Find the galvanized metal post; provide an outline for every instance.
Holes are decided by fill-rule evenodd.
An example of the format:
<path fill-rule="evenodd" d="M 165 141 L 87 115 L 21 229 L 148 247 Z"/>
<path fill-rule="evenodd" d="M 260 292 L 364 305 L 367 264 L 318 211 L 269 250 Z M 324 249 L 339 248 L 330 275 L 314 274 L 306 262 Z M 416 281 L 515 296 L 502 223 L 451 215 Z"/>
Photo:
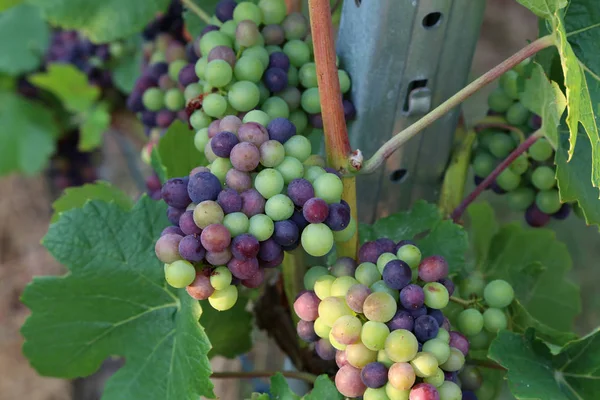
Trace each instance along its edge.
<path fill-rule="evenodd" d="M 344 2 L 338 38 L 337 49 L 343 68 L 349 72 L 353 82 L 352 95 L 358 114 L 358 119 L 348 127 L 352 147 L 361 149 L 366 159 L 370 157 L 386 140 L 414 122 L 463 87 L 466 83 L 485 8 L 485 0 L 348 0 Z M 444 170 L 448 161 L 454 132 L 459 116 L 459 109 L 455 109 L 409 142 L 388 159 L 383 168 L 373 174 L 359 177 L 357 183 L 359 218 L 362 222 L 372 222 L 375 218 L 406 208 L 417 199 L 436 200 Z"/>

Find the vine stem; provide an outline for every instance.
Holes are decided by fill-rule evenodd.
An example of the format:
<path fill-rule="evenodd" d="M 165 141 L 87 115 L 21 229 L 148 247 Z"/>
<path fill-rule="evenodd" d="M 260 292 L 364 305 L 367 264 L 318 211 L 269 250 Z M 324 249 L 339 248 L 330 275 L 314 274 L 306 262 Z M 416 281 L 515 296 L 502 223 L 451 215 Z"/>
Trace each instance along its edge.
<path fill-rule="evenodd" d="M 477 303 L 478 300 L 477 299 L 473 300 L 467 300 L 452 296 L 450 296 L 449 300 L 453 302 L 461 305 L 465 308 L 467 308 L 472 305 Z"/>
<path fill-rule="evenodd" d="M 451 217 L 455 223 L 459 220 L 466 209 L 487 187 L 491 185 L 498 176 L 503 171 L 519 156 L 535 143 L 542 136 L 542 131 L 539 130 L 535 132 L 524 141 L 486 177 L 461 203 L 453 212 Z"/>
<path fill-rule="evenodd" d="M 211 24 L 211 18 L 209 14 L 204 11 L 201 7 L 194 3 L 194 0 L 181 0 L 181 1 L 188 9 L 194 13 L 207 24 Z"/>
<path fill-rule="evenodd" d="M 334 42 L 334 32 L 331 17 L 330 0 L 308 0 L 312 38 L 319 38 L 314 43 L 314 52 L 319 91 L 321 102 L 327 157 L 329 166 L 339 171 L 343 174 L 348 171 L 348 160 L 351 150 L 343 110 L 341 93 L 336 64 L 336 56 Z M 343 198 L 350 206 L 353 219 L 357 221 L 356 192 L 356 183 L 354 177 L 343 177 L 344 189 Z M 358 243 L 358 232 L 349 241 L 337 245 L 338 256 L 346 256 L 355 257 Z"/>
<path fill-rule="evenodd" d="M 476 132 L 480 132 L 482 130 L 490 128 L 496 128 L 513 132 L 519 137 L 519 142 L 523 142 L 525 140 L 525 136 L 522 130 L 517 127 L 511 125 L 504 121 L 500 119 L 498 120 L 487 117 L 480 122 L 476 124 L 474 128 Z"/>
<path fill-rule="evenodd" d="M 364 174 L 373 172 L 394 152 L 410 139 L 464 101 L 476 92 L 487 85 L 518 64 L 522 61 L 542 50 L 553 45 L 555 40 L 554 36 L 551 34 L 540 38 L 525 47 L 466 86 L 461 90 L 416 122 L 394 136 L 379 148 L 375 154 L 363 164 L 356 162 L 351 155 L 350 160 L 351 164 L 356 166 L 356 170 Z"/>
<path fill-rule="evenodd" d="M 227 379 L 240 378 L 247 379 L 263 377 L 270 377 L 278 373 L 282 375 L 287 378 L 297 379 L 312 383 L 316 382 L 317 376 L 311 373 L 292 371 L 251 371 L 247 372 L 243 371 L 227 371 L 225 372 L 213 372 L 210 378 L 219 379 Z"/>

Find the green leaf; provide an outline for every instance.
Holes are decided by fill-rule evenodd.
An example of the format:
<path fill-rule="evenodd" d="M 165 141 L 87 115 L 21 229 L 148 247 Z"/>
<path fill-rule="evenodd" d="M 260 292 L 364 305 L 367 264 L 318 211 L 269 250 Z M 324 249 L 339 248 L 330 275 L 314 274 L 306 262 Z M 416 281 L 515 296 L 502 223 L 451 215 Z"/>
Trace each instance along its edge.
<path fill-rule="evenodd" d="M 434 204 L 430 204 L 424 201 L 417 201 L 410 210 L 394 214 L 384 218 L 380 219 L 371 226 L 364 224 L 360 226 L 360 237 L 363 242 L 380 238 L 389 238 L 397 242 L 404 239 L 412 239 L 416 240 L 424 257 L 434 255 L 440 255 L 446 258 L 452 271 L 457 271 L 464 268 L 465 260 L 465 253 L 468 247 L 467 235 L 462 227 L 447 220 L 444 220 L 441 212 Z M 415 239 L 418 234 L 421 239 Z"/>
<path fill-rule="evenodd" d="M 89 151 L 101 146 L 103 135 L 110 126 L 111 119 L 111 115 L 109 111 L 109 104 L 105 102 L 101 102 L 83 114 L 84 120 L 80 128 L 80 137 L 78 145 L 78 149 L 81 151 Z"/>
<path fill-rule="evenodd" d="M 499 229 L 495 216 L 493 208 L 486 202 L 478 202 L 470 205 L 467 209 L 467 214 L 469 218 L 469 237 L 471 240 L 471 248 L 474 249 L 477 268 L 481 268 L 486 263 L 492 241 Z"/>
<path fill-rule="evenodd" d="M 51 112 L 40 104 L 25 99 L 11 92 L 0 92 L 0 152 L 0 175 L 16 172 L 22 172 L 28 175 L 36 174 L 46 165 L 49 158 L 55 149 L 55 139 L 58 135 L 58 127 Z"/>
<path fill-rule="evenodd" d="M 277 373 L 270 379 L 271 385 L 271 398 L 274 400 L 298 400 L 301 398 L 293 392 L 290 388 L 285 378 L 281 373 Z"/>
<path fill-rule="evenodd" d="M 196 14 L 188 9 L 186 9 L 183 14 L 184 21 L 186 29 L 194 38 L 200 36 L 201 32 L 208 24 Z M 203 10 L 209 15 L 214 14 L 215 7 L 219 0 L 191 0 L 195 5 L 199 7 Z"/>
<path fill-rule="evenodd" d="M 598 360 L 600 360 L 600 334 L 598 330 L 581 339 L 570 342 L 562 348 L 558 354 L 553 355 L 548 347 L 540 340 L 534 337 L 532 330 L 523 335 L 507 331 L 501 331 L 491 345 L 488 356 L 499 364 L 508 369 L 508 380 L 511 391 L 517 399 L 538 400 L 548 400 L 595 399 L 600 391 L 600 369 L 598 369 Z"/>
<path fill-rule="evenodd" d="M 303 397 L 303 400 L 320 400 L 324 399 L 331 400 L 343 400 L 344 396 L 341 395 L 336 388 L 334 383 L 331 381 L 327 375 L 320 375 L 315 382 L 314 387 L 310 393 Z"/>
<path fill-rule="evenodd" d="M 51 220 L 51 224 L 57 221 L 63 212 L 76 208 L 82 208 L 89 200 L 100 200 L 106 202 L 113 202 L 119 206 L 124 210 L 129 210 L 133 207 L 133 202 L 126 194 L 116 187 L 107 182 L 101 181 L 97 181 L 94 183 L 76 187 L 72 187 L 65 189 L 64 194 L 55 201 L 52 205 L 54 212 Z"/>
<path fill-rule="evenodd" d="M 534 328 L 538 336 L 545 341 L 562 346 L 568 342 L 577 339 L 577 335 L 571 332 L 565 332 L 559 331 L 548 326 L 531 316 L 518 300 L 515 300 L 509 307 L 509 313 L 511 321 L 511 331 L 518 333 L 525 333 L 528 328 Z"/>
<path fill-rule="evenodd" d="M 516 0 L 521 4 L 532 11 L 538 16 L 542 18 L 548 19 L 552 17 L 558 10 L 564 8 L 567 4 L 569 0 Z"/>
<path fill-rule="evenodd" d="M 69 274 L 61 277 L 38 277 L 25 289 L 22 301 L 33 312 L 21 329 L 25 340 L 23 351 L 34 368 L 42 375 L 71 378 L 89 375 L 96 371 L 107 356 L 116 355 L 124 357 L 127 363 L 106 383 L 103 400 L 155 399 L 160 400 L 197 400 L 199 396 L 214 397 L 210 366 L 207 354 L 210 349 L 209 339 L 198 322 L 201 314 L 200 305 L 184 291 L 169 288 L 164 279 L 163 267 L 154 254 L 154 242 L 168 222 L 165 215 L 166 205 L 143 196 L 130 211 L 123 210 L 119 205 L 95 200 L 86 203 L 83 207 L 66 211 L 57 222 L 51 225 L 43 243 L 53 256 L 69 269 Z"/>
<path fill-rule="evenodd" d="M 50 31 L 48 26 L 42 17 L 40 10 L 36 7 L 26 4 L 21 4 L 0 13 L 0 71 L 12 75 L 19 75 L 37 69 L 41 64 L 45 53 L 49 45 L 50 35 Z"/>
<path fill-rule="evenodd" d="M 201 306 L 203 311 L 200 321 L 205 330 L 207 335 L 211 340 L 212 348 L 208 355 L 211 358 L 218 355 L 231 358 L 247 352 L 252 348 L 252 314 L 246 310 L 248 299 L 240 296 L 234 307 L 226 311 L 217 311 L 206 301 L 201 301 Z"/>
<path fill-rule="evenodd" d="M 0 0 L 0 12 L 13 7 L 23 2 L 23 0 Z"/>
<path fill-rule="evenodd" d="M 67 110 L 74 112 L 85 112 L 94 104 L 101 94 L 99 87 L 90 84 L 85 74 L 72 64 L 49 64 L 47 71 L 33 74 L 27 79 L 33 84 L 38 87 L 49 91 L 58 97 L 62 102 Z"/>
<path fill-rule="evenodd" d="M 558 133 L 557 128 L 560 124 L 561 117 L 564 112 L 566 105 L 566 99 L 559 86 L 556 82 L 552 82 L 547 79 L 542 67 L 538 64 L 534 64 L 531 76 L 525 83 L 525 91 L 521 93 L 520 100 L 524 106 L 542 118 L 542 132 L 552 145 L 556 148 L 558 141 Z"/>
<path fill-rule="evenodd" d="M 29 0 L 30 3 L 42 9 L 47 19 L 53 24 L 65 29 L 73 29 L 81 31 L 93 41 L 97 43 L 104 43 L 127 37 L 142 30 L 157 14 L 166 10 L 170 0 L 130 0 L 126 1 L 118 0 L 95 1 L 83 0 Z"/>
<path fill-rule="evenodd" d="M 194 144 L 194 133 L 187 125 L 180 121 L 176 121 L 171 124 L 166 133 L 159 141 L 157 148 L 160 162 L 166 170 L 166 178 L 168 179 L 176 177 L 187 176 L 193 168 L 202 165 L 208 165 L 205 156 L 197 150 Z"/>
<path fill-rule="evenodd" d="M 127 50 L 124 55 L 116 60 L 115 64 L 111 67 L 113 80 L 118 89 L 119 89 L 125 93 L 130 93 L 133 89 L 135 83 L 141 73 L 143 64 L 143 52 L 142 39 L 140 35 L 137 35 L 126 41 L 124 45 Z"/>

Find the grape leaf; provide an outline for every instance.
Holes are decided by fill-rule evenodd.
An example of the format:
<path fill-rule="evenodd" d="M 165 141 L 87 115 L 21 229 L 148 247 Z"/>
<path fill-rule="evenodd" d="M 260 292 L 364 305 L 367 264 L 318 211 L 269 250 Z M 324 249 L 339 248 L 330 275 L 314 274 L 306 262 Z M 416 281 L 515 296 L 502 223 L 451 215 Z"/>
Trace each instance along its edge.
<path fill-rule="evenodd" d="M 36 174 L 45 166 L 50 156 L 55 150 L 55 138 L 58 134 L 59 129 L 51 112 L 40 104 L 25 99 L 11 92 L 0 91 L 0 147 L 0 175 L 15 172 L 22 172 L 28 175 Z"/>
<path fill-rule="evenodd" d="M 534 328 L 538 336 L 547 342 L 559 345 L 563 345 L 570 341 L 577 339 L 577 335 L 571 332 L 564 332 L 556 330 L 544 324 L 533 317 L 529 313 L 521 304 L 518 300 L 514 300 L 508 310 L 511 321 L 511 331 L 518 333 L 525 333 L 528 328 Z"/>
<path fill-rule="evenodd" d="M 430 204 L 424 201 L 417 201 L 410 210 L 393 214 L 377 221 L 372 225 L 361 224 L 359 234 L 362 242 L 384 238 L 389 238 L 395 241 L 406 239 L 415 239 L 424 257 L 434 255 L 440 255 L 446 258 L 452 271 L 458 271 L 464 268 L 465 260 L 465 253 L 468 247 L 467 235 L 462 227 L 447 220 L 444 220 L 441 212 L 434 204 Z M 418 234 L 419 238 L 415 238 Z"/>
<path fill-rule="evenodd" d="M 125 54 L 117 59 L 111 68 L 113 80 L 118 89 L 119 89 L 125 93 L 130 93 L 133 89 L 135 82 L 140 75 L 142 70 L 143 60 L 143 52 L 142 39 L 140 35 L 136 35 L 125 42 L 124 46 L 126 47 Z"/>
<path fill-rule="evenodd" d="M 39 374 L 67 378 L 89 375 L 96 371 L 107 356 L 116 355 L 125 357 L 127 363 L 106 384 L 103 399 L 195 400 L 202 395 L 214 399 L 213 386 L 209 378 L 211 372 L 207 354 L 210 349 L 209 340 L 198 320 L 201 314 L 199 303 L 191 298 L 184 290 L 174 290 L 168 287 L 164 279 L 163 267 L 154 254 L 154 242 L 168 222 L 165 215 L 166 205 L 143 196 L 130 211 L 123 210 L 118 204 L 92 200 L 82 207 L 64 212 L 56 223 L 51 225 L 43 243 L 56 259 L 67 266 L 70 273 L 64 276 L 35 278 L 23 293 L 23 303 L 33 311 L 21 330 L 25 340 L 23 351 Z"/>
<path fill-rule="evenodd" d="M 111 120 L 111 115 L 109 111 L 109 104 L 105 102 L 101 102 L 91 108 L 86 112 L 82 116 L 84 120 L 80 127 L 80 136 L 78 146 L 79 151 L 89 151 L 98 147 L 102 142 L 102 138 L 105 131 L 109 128 Z"/>
<path fill-rule="evenodd" d="M 6 10 L 22 3 L 24 1 L 22 0 L 0 0 L 0 12 Z"/>
<path fill-rule="evenodd" d="M 516 0 L 521 4 L 529 9 L 533 12 L 538 16 L 542 18 L 548 19 L 552 17 L 558 10 L 564 8 L 567 4 L 569 0 Z"/>
<path fill-rule="evenodd" d="M 166 178 L 169 179 L 175 177 L 187 176 L 194 167 L 208 164 L 203 153 L 199 152 L 194 145 L 194 133 L 187 125 L 180 121 L 176 121 L 170 125 L 166 133 L 159 141 L 157 148 L 160 162 L 166 170 Z"/>
<path fill-rule="evenodd" d="M 166 174 L 167 174 L 165 166 L 162 163 L 157 147 L 155 146 L 151 151 L 151 155 L 150 164 L 162 183 L 164 183 L 168 179 Z"/>
<path fill-rule="evenodd" d="M 313 388 L 310 393 L 303 397 L 303 400 L 320 400 L 324 399 L 331 400 L 343 400 L 344 398 L 338 391 L 335 386 L 335 384 L 331 381 L 327 375 L 320 375 L 316 380 Z"/>
<path fill-rule="evenodd" d="M 538 400 L 548 400 L 595 399 L 600 391 L 600 370 L 597 363 L 600 358 L 600 330 L 595 331 L 583 338 L 570 342 L 563 347 L 558 354 L 552 354 L 549 348 L 540 340 L 534 337 L 533 330 L 529 330 L 526 334 L 522 335 L 507 331 L 501 331 L 491 345 L 488 356 L 508 370 L 507 378 L 512 393 L 517 399 Z"/>
<path fill-rule="evenodd" d="M 271 398 L 277 400 L 298 400 L 301 398 L 293 392 L 290 388 L 285 378 L 280 372 L 270 378 L 271 384 Z"/>
<path fill-rule="evenodd" d="M 183 14 L 184 21 L 186 30 L 194 37 L 200 36 L 201 32 L 207 25 L 207 23 L 191 10 L 186 9 Z M 214 13 L 215 7 L 219 0 L 191 0 L 195 5 L 199 7 L 209 15 L 211 15 Z"/>
<path fill-rule="evenodd" d="M 36 7 L 26 4 L 21 4 L 0 13 L 0 71 L 12 75 L 17 75 L 37 69 L 41 64 L 45 53 L 49 45 L 50 33 L 49 27 L 43 19 L 40 10 Z"/>
<path fill-rule="evenodd" d="M 62 102 L 66 109 L 72 112 L 85 112 L 93 105 L 100 95 L 100 89 L 96 86 L 90 85 L 86 75 L 76 67 L 70 64 L 49 64 L 46 71 L 30 75 L 28 79 L 32 84 L 38 87 L 49 91 L 58 97 Z"/>
<path fill-rule="evenodd" d="M 495 217 L 494 211 L 487 202 L 472 203 L 467 209 L 469 225 L 469 237 L 471 240 L 471 247 L 475 254 L 476 268 L 480 269 L 486 263 L 493 237 L 497 234 L 499 227 Z"/>
<path fill-rule="evenodd" d="M 95 183 L 87 184 L 77 187 L 72 187 L 65 189 L 64 194 L 53 203 L 52 206 L 54 212 L 51 220 L 51 224 L 57 221 L 63 212 L 76 208 L 82 208 L 89 200 L 101 200 L 105 202 L 113 202 L 119 206 L 124 210 L 129 210 L 133 207 L 133 202 L 126 194 L 116 187 L 107 182 L 101 181 L 96 181 Z"/>
<path fill-rule="evenodd" d="M 126 1 L 118 0 L 97 1 L 81 0 L 29 0 L 30 3 L 42 9 L 48 21 L 65 29 L 73 29 L 81 31 L 93 41 L 97 43 L 104 43 L 124 38 L 142 30 L 157 14 L 166 10 L 170 0 L 130 0 Z"/>

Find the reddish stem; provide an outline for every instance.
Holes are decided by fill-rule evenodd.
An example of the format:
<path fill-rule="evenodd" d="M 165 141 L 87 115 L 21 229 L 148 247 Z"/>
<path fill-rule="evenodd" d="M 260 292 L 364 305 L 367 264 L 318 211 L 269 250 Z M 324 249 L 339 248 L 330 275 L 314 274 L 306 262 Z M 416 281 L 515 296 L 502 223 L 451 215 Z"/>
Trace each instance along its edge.
<path fill-rule="evenodd" d="M 451 216 L 454 222 L 458 222 L 466 209 L 486 188 L 490 186 L 501 173 L 519 156 L 535 143 L 541 135 L 540 131 L 537 131 L 520 144 L 514 151 L 493 170 L 491 174 L 486 177 L 461 203 L 453 212 Z"/>

